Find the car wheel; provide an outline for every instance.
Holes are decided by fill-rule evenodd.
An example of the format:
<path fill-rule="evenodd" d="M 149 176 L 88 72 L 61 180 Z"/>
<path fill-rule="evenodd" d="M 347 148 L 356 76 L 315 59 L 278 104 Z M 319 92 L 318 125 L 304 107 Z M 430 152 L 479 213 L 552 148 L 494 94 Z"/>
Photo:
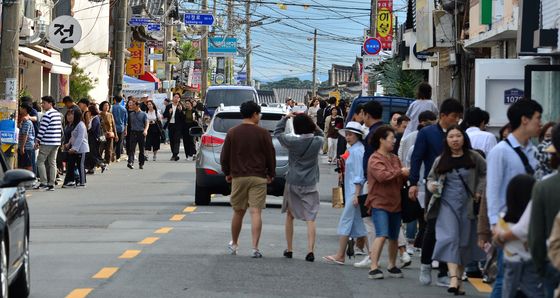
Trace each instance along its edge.
<path fill-rule="evenodd" d="M 16 279 L 10 288 L 14 297 L 28 297 L 30 293 L 30 267 L 29 244 L 29 238 L 26 234 L 24 241 L 24 248 L 23 263 Z"/>
<path fill-rule="evenodd" d="M 211 195 L 210 191 L 206 188 L 196 185 L 195 190 L 195 201 L 196 205 L 201 206 L 205 206 L 210 204 L 211 199 Z"/>
<path fill-rule="evenodd" d="M 1 298 L 7 298 L 8 296 L 8 265 L 5 240 L 3 239 L 1 242 L 0 247 L 1 245 L 0 252 L 0 285 L 1 289 L 0 292 Z"/>

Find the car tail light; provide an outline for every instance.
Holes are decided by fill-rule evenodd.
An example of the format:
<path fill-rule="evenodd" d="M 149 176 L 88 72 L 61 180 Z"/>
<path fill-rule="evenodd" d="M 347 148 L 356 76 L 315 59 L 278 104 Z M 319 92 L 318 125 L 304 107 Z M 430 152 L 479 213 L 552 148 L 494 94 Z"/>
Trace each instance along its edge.
<path fill-rule="evenodd" d="M 204 169 L 205 174 L 210 175 L 218 175 L 218 172 L 210 169 Z"/>
<path fill-rule="evenodd" d="M 201 138 L 201 144 L 204 146 L 210 147 L 222 145 L 224 142 L 224 140 L 219 138 L 207 135 L 203 135 Z"/>

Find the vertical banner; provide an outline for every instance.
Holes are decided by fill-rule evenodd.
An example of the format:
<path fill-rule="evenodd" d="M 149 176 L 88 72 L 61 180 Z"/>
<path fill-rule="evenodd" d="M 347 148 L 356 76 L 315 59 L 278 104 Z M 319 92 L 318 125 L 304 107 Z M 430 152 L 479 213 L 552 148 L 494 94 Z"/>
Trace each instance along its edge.
<path fill-rule="evenodd" d="M 144 49 L 145 47 L 143 42 L 132 41 L 130 49 L 129 47 L 128 50 L 130 53 L 130 58 L 126 64 L 126 74 L 130 76 L 137 76 L 145 74 L 144 65 L 145 56 L 144 53 Z"/>
<path fill-rule="evenodd" d="M 361 78 L 362 84 L 362 96 L 375 95 L 373 94 L 369 94 L 369 88 L 370 80 L 375 80 L 375 74 L 374 76 L 375 67 L 380 64 L 382 58 L 378 55 L 363 55 L 362 58 Z"/>
<path fill-rule="evenodd" d="M 393 32 L 393 0 L 377 0 L 377 9 L 376 32 L 376 38 L 381 41 L 381 45 L 383 50 L 392 50 Z"/>

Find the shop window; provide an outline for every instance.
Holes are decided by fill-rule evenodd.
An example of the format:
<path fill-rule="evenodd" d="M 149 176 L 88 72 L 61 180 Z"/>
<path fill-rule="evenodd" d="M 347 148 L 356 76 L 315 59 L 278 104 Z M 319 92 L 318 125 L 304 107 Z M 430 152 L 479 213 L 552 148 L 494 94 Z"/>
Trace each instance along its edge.
<path fill-rule="evenodd" d="M 560 121 L 560 88 L 557 87 L 560 86 L 560 65 L 527 65 L 525 68 L 525 95 L 539 102 L 543 107 L 542 123 L 550 121 Z"/>

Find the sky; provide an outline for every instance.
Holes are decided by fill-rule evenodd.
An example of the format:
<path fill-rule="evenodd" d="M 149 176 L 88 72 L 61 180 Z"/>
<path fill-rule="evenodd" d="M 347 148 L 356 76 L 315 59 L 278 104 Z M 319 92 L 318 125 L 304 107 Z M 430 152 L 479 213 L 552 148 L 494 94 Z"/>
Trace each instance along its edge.
<path fill-rule="evenodd" d="M 328 80 L 328 72 L 332 64 L 351 65 L 355 62 L 355 58 L 359 56 L 365 30 L 369 25 L 370 0 L 259 0 L 256 4 L 252 4 L 251 21 L 262 20 L 262 25 L 252 27 L 253 67 L 253 79 L 266 82 L 279 80 L 288 77 L 299 77 L 303 79 L 311 79 L 313 59 L 313 31 L 317 28 L 317 74 L 319 81 Z M 235 14 L 240 20 L 245 18 L 245 4 L 247 0 L 233 0 Z M 245 47 L 245 36 L 244 25 L 239 25 L 235 30 L 234 34 L 237 38 L 241 47 Z M 217 0 L 217 15 L 226 15 L 227 0 Z M 394 10 L 403 11 L 406 7 L 406 0 L 394 0 Z M 244 58 L 238 56 L 236 60 L 237 70 L 244 64 Z M 404 17 L 404 13 L 397 13 L 399 18 Z M 210 0 L 208 6 L 212 7 L 214 1 Z"/>

